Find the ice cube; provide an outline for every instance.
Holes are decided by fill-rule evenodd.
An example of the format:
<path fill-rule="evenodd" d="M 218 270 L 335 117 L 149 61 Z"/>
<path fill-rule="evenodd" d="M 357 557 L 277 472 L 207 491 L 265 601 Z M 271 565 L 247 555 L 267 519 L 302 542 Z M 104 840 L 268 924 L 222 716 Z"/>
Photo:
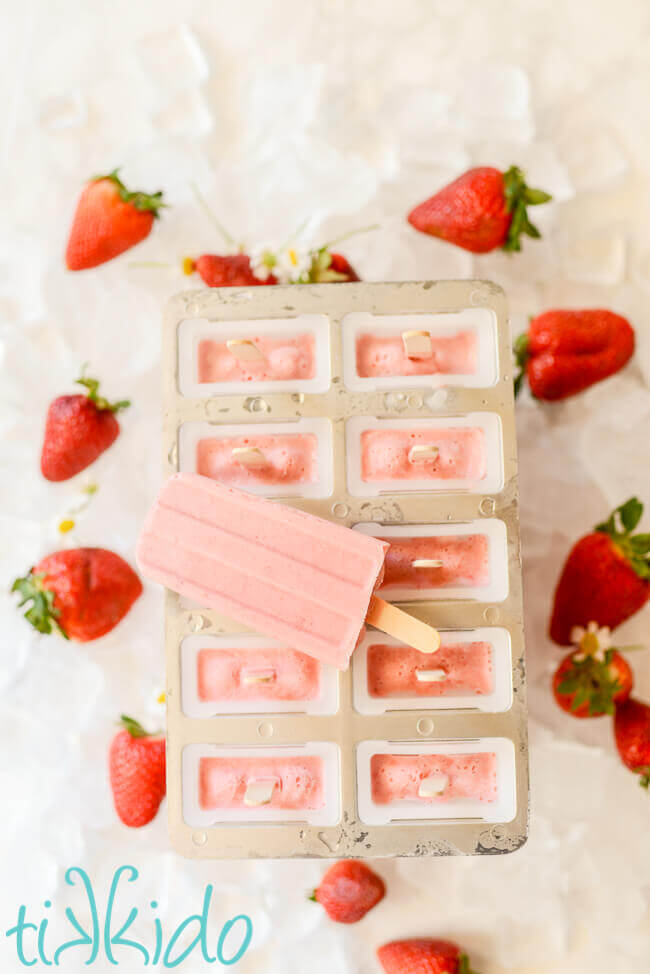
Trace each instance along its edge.
<path fill-rule="evenodd" d="M 628 173 L 629 162 L 616 136 L 595 120 L 590 126 L 567 125 L 565 131 L 559 135 L 557 142 L 558 153 L 568 167 L 571 180 L 577 192 L 594 192 L 608 189 L 620 183 Z"/>
<path fill-rule="evenodd" d="M 187 25 L 182 24 L 152 33 L 138 40 L 134 51 L 137 62 L 158 101 L 165 100 L 180 91 L 196 87 L 205 81 L 210 73 L 209 63 L 195 35 Z"/>
<path fill-rule="evenodd" d="M 48 98 L 40 102 L 38 109 L 38 121 L 45 129 L 53 131 L 75 127 L 84 124 L 87 118 L 87 107 L 85 98 L 81 92 L 76 90 Z"/>
<path fill-rule="evenodd" d="M 214 122 L 209 104 L 199 89 L 192 89 L 175 94 L 168 104 L 154 118 L 155 127 L 167 135 L 191 138 L 198 138 L 206 134 L 212 129 Z"/>
<path fill-rule="evenodd" d="M 625 273 L 626 243 L 623 233 L 613 228 L 602 229 L 586 234 L 576 231 L 569 231 L 564 237 L 562 244 L 564 270 L 568 279 L 589 284 L 614 285 L 621 282 Z"/>

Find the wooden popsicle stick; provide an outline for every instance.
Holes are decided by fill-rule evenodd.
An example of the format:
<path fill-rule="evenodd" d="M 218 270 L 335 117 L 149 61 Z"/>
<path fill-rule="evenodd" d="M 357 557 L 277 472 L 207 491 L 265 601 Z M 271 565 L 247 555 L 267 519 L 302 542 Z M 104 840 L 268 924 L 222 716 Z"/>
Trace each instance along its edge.
<path fill-rule="evenodd" d="M 440 648 L 440 636 L 437 630 L 393 605 L 373 595 L 371 599 L 366 617 L 366 622 L 378 629 L 396 638 L 402 642 L 424 653 L 434 653 Z"/>
<path fill-rule="evenodd" d="M 276 779 L 269 779 L 265 780 L 258 780 L 248 781 L 243 800 L 244 805 L 248 807 L 255 807 L 265 805 L 270 803 L 277 784 Z"/>
<path fill-rule="evenodd" d="M 430 358 L 432 354 L 432 345 L 431 336 L 428 331 L 412 330 L 402 332 L 402 339 L 405 353 L 409 359 L 423 359 Z"/>
<path fill-rule="evenodd" d="M 245 339 L 229 339 L 226 343 L 228 349 L 235 357 L 241 361 L 260 361 L 264 359 L 264 356 L 260 349 L 251 340 Z"/>
<path fill-rule="evenodd" d="M 411 567 L 418 569 L 423 568 L 439 568 L 443 566 L 443 561 L 439 559 L 416 559 L 411 562 Z"/>
<path fill-rule="evenodd" d="M 411 463 L 434 462 L 438 457 L 440 452 L 438 446 L 422 444 L 412 446 L 408 454 L 408 458 Z"/>
<path fill-rule="evenodd" d="M 442 669 L 433 669 L 429 670 L 416 670 L 416 679 L 420 682 L 443 682 L 447 677 L 446 671 Z"/>
<path fill-rule="evenodd" d="M 429 776 L 421 781 L 418 791 L 418 797 L 425 798 L 433 798 L 443 793 L 449 784 L 449 779 L 447 775 L 441 774 Z"/>
<path fill-rule="evenodd" d="M 270 667 L 261 669 L 242 671 L 241 680 L 242 684 L 247 685 L 259 683 L 269 683 L 274 681 L 276 676 L 275 670 Z"/>
<path fill-rule="evenodd" d="M 261 450 L 255 447 L 236 447 L 232 449 L 232 459 L 250 469 L 257 469 L 267 466 L 267 461 Z"/>

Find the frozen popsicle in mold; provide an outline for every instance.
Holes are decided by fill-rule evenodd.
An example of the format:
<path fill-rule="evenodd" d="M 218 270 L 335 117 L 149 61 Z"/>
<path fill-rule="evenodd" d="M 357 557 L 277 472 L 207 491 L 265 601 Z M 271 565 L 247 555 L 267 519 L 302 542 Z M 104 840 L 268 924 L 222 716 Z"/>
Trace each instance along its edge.
<path fill-rule="evenodd" d="M 363 332 L 358 334 L 356 340 L 356 359 L 357 373 L 360 377 L 405 376 L 446 374 L 463 375 L 476 373 L 478 366 L 478 347 L 476 331 L 460 330 L 450 335 L 437 335 L 423 329 L 410 329 L 394 334 L 387 334 Z"/>
<path fill-rule="evenodd" d="M 221 340 L 212 338 L 205 338 L 199 341 L 197 349 L 197 366 L 199 383 L 261 382 L 312 379 L 316 373 L 316 343 L 313 333 L 302 333 L 285 337 L 258 335 L 242 338 Z"/>
<path fill-rule="evenodd" d="M 382 428 L 366 429 L 361 432 L 361 478 L 366 482 L 422 480 L 480 480 L 485 477 L 487 469 L 485 435 L 482 428 L 467 426 L 433 426 L 429 428 L 420 426 L 412 428 Z"/>
<path fill-rule="evenodd" d="M 436 652 L 441 641 L 436 630 L 373 595 L 381 576 L 387 545 L 383 541 L 283 505 L 229 488 L 199 475 L 180 473 L 167 480 L 148 516 L 138 543 L 136 558 L 144 575 L 208 608 L 212 608 L 321 661 L 345 669 L 364 629 L 364 620 L 423 651 Z"/>
<path fill-rule="evenodd" d="M 196 448 L 196 472 L 231 487 L 245 488 L 255 485 L 290 485 L 315 483 L 318 478 L 318 437 L 311 433 L 278 433 L 229 437 L 206 437 L 199 439 Z"/>
<path fill-rule="evenodd" d="M 199 762 L 199 805 L 202 810 L 243 809 L 267 806 L 273 809 L 295 810 L 300 809 L 310 810 L 322 808 L 324 802 L 324 770 L 322 758 L 312 755 L 300 757 L 293 756 L 253 757 L 222 757 L 216 756 L 202 757 Z"/>
<path fill-rule="evenodd" d="M 389 596 L 393 588 L 423 590 L 450 587 L 468 587 L 485 586 L 490 582 L 489 548 L 487 536 L 482 534 L 465 534 L 456 536 L 452 535 L 404 537 L 384 537 L 390 546 L 386 556 L 381 591 Z"/>
<path fill-rule="evenodd" d="M 379 642 L 369 644 L 367 652 L 367 683 L 369 695 L 374 698 L 427 697 L 440 697 L 452 695 L 486 695 L 493 691 L 493 675 L 492 650 L 489 642 L 451 642 L 447 639 L 442 641 L 439 651 L 433 656 L 421 653 L 411 647 L 390 645 Z"/>
<path fill-rule="evenodd" d="M 486 803 L 494 802 L 497 798 L 497 755 L 490 752 L 456 754 L 401 754 L 377 753 L 372 756 L 370 770 L 372 799 L 376 804 L 383 805 L 404 801 L 425 803 L 446 802 L 456 799 L 471 799 Z"/>
<path fill-rule="evenodd" d="M 221 649 L 205 648 L 197 653 L 197 673 L 198 699 L 203 702 L 220 702 L 233 700 L 252 701 L 278 700 L 283 701 L 313 700 L 319 698 L 321 665 L 309 655 L 287 648 L 275 649 Z"/>

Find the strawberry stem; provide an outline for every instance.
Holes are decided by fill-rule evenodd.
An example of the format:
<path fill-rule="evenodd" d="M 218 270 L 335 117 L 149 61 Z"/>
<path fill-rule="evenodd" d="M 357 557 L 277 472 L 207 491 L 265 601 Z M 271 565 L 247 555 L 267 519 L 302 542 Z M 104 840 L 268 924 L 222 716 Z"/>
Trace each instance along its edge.
<path fill-rule="evenodd" d="M 512 214 L 512 218 L 507 237 L 502 249 L 509 252 L 520 251 L 521 246 L 520 236 L 524 234 L 538 239 L 541 235 L 537 227 L 532 224 L 528 216 L 527 207 L 546 203 L 552 199 L 551 195 L 541 190 L 529 188 L 526 184 L 523 171 L 516 166 L 511 166 L 503 175 L 504 192 L 507 210 Z"/>
<path fill-rule="evenodd" d="M 650 789 L 650 766 L 646 767 L 641 767 L 635 770 L 636 773 L 640 775 L 639 785 L 646 790 Z"/>
<path fill-rule="evenodd" d="M 35 573 L 31 568 L 27 575 L 15 580 L 11 588 L 12 593 L 17 592 L 22 597 L 18 604 L 19 608 L 29 602 L 33 603 L 23 615 L 38 632 L 45 634 L 57 633 L 65 639 L 69 638 L 56 619 L 60 616 L 60 611 L 54 605 L 55 593 L 43 586 L 44 575 Z"/>
<path fill-rule="evenodd" d="M 463 953 L 460 954 L 458 959 L 459 963 L 458 965 L 457 974 L 479 974 L 471 968 L 469 958 L 467 954 Z"/>
<path fill-rule="evenodd" d="M 163 201 L 163 192 L 159 191 L 155 193 L 149 194 L 139 191 L 129 191 L 119 177 L 119 167 L 110 172 L 110 173 L 93 177 L 93 181 L 109 180 L 116 186 L 121 200 L 126 203 L 130 204 L 140 211 L 145 212 L 151 212 L 155 218 L 158 218 L 160 209 L 167 206 Z"/>
<path fill-rule="evenodd" d="M 86 376 L 85 371 L 86 365 L 84 365 L 79 379 L 75 380 L 77 384 L 81 385 L 88 389 L 88 397 L 95 405 L 98 410 L 107 410 L 114 413 L 118 412 L 123 409 L 128 408 L 131 404 L 130 400 L 123 400 L 111 403 L 105 398 L 98 395 L 100 381 Z"/>
<path fill-rule="evenodd" d="M 146 738 L 154 735 L 149 734 L 139 722 L 129 716 L 122 714 L 120 718 L 119 724 L 124 729 L 126 729 L 133 738 Z"/>
<path fill-rule="evenodd" d="M 358 235 L 376 230 L 380 228 L 380 224 L 376 224 L 370 225 L 349 231 L 330 241 L 318 248 L 320 250 L 329 250 L 334 246 L 356 235 Z"/>
<path fill-rule="evenodd" d="M 513 353 L 518 371 L 514 380 L 514 391 L 515 399 L 519 394 L 525 377 L 526 365 L 529 355 L 529 337 L 527 333 L 522 333 L 513 341 Z"/>
<path fill-rule="evenodd" d="M 638 576 L 645 580 L 650 580 L 650 533 L 632 533 L 639 523 L 643 513 L 644 506 L 636 497 L 632 497 L 613 511 L 607 521 L 600 524 L 595 527 L 596 532 L 607 534 L 622 552 Z"/>
<path fill-rule="evenodd" d="M 601 662 L 590 656 L 580 660 L 573 657 L 571 668 L 567 670 L 556 689 L 562 696 L 572 696 L 570 708 L 573 713 L 587 703 L 590 717 L 615 713 L 615 697 L 623 688 L 616 676 L 612 676 L 610 668 L 615 650 L 611 649 L 606 651 L 604 660 Z"/>

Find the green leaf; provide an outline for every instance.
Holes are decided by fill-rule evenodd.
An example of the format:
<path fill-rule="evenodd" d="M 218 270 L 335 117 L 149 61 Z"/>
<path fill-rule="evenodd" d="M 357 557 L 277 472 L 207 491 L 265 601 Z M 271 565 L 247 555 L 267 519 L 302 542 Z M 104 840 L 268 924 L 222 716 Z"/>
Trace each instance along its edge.
<path fill-rule="evenodd" d="M 523 194 L 523 198 L 528 205 L 539 205 L 548 202 L 553 199 L 551 195 L 541 190 L 525 187 Z"/>
<path fill-rule="evenodd" d="M 54 607 L 55 593 L 43 586 L 44 574 L 34 574 L 31 569 L 27 576 L 15 580 L 11 588 L 11 592 L 18 592 L 21 598 L 17 606 L 21 607 L 29 602 L 33 603 L 24 614 L 29 623 L 40 633 L 45 634 L 57 633 L 65 639 L 69 638 L 57 621 L 61 611 Z"/>
<path fill-rule="evenodd" d="M 85 376 L 85 370 L 86 366 L 84 364 L 80 378 L 75 382 L 88 389 L 88 397 L 95 405 L 98 410 L 106 410 L 115 413 L 123 409 L 128 408 L 131 404 L 129 400 L 124 400 L 114 403 L 110 403 L 106 398 L 98 395 L 99 386 L 100 384 L 99 380 Z"/>
<path fill-rule="evenodd" d="M 640 554 L 644 554 L 650 551 L 650 534 L 640 533 L 629 538 L 629 545 L 634 551 Z"/>
<path fill-rule="evenodd" d="M 643 505 L 635 496 L 615 510 L 620 515 L 621 521 L 627 533 L 629 533 L 634 530 L 641 518 L 643 513 Z"/>
<path fill-rule="evenodd" d="M 135 738 L 144 738 L 150 736 L 138 721 L 125 715 L 121 715 L 120 720 L 121 726 L 128 731 L 131 736 Z"/>
<path fill-rule="evenodd" d="M 520 237 L 524 234 L 534 238 L 540 238 L 540 233 L 537 227 L 530 221 L 526 209 L 527 205 L 538 205 L 552 199 L 549 194 L 541 190 L 529 188 L 526 184 L 524 173 L 517 166 L 511 166 L 503 175 L 503 183 L 506 206 L 512 217 L 506 240 L 501 248 L 509 252 L 515 252 L 521 249 Z"/>

